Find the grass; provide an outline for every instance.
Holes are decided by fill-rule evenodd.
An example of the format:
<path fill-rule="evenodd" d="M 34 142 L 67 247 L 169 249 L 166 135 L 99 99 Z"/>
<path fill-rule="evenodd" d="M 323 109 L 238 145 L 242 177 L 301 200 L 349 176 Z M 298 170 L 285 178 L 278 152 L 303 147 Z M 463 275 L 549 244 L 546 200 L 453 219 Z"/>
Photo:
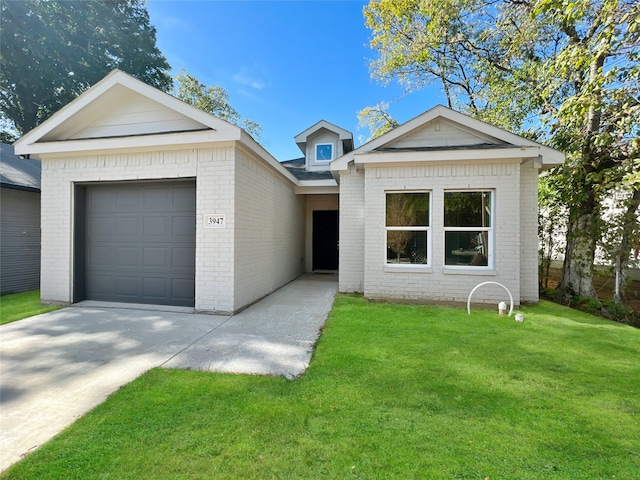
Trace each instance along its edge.
<path fill-rule="evenodd" d="M 40 290 L 36 290 L 27 292 L 4 295 L 0 298 L 0 325 L 54 310 L 61 308 L 57 306 L 47 306 L 41 305 L 40 298 Z"/>
<path fill-rule="evenodd" d="M 113 394 L 109 399 L 44 446 L 1 475 L 1 479 L 185 479 L 267 479 L 360 478 L 373 479 L 583 479 L 640 479 L 640 330 L 547 303 L 524 308 L 524 324 L 488 311 L 474 311 L 470 317 L 460 308 L 369 303 L 357 296 L 339 295 L 306 374 L 298 380 L 154 369 Z"/>

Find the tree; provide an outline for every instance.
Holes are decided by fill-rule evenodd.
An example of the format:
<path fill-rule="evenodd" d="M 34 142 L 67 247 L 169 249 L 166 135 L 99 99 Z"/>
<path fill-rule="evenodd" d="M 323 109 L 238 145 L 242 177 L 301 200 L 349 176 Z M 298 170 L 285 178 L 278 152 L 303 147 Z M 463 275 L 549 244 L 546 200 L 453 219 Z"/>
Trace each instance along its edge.
<path fill-rule="evenodd" d="M 170 89 L 172 82 L 167 61 L 156 46 L 156 30 L 150 23 L 144 0 L 74 1 L 50 0 L 22 0 L 0 2 L 0 114 L 3 120 L 11 120 L 19 133 L 25 133 L 43 121 L 102 78 L 112 69 L 119 68 L 147 83 L 166 91 Z"/>
<path fill-rule="evenodd" d="M 410 91 L 432 82 L 440 82 L 450 106 L 481 119 L 547 143 L 565 152 L 568 161 L 554 173 L 556 187 L 568 211 L 567 237 L 563 275 L 558 291 L 560 299 L 568 299 L 575 295 L 594 297 L 593 266 L 597 240 L 602 237 L 601 204 L 614 187 L 628 190 L 632 199 L 639 184 L 627 184 L 625 174 L 636 167 L 633 161 L 640 156 L 640 5 L 636 0 L 372 0 L 364 10 L 366 23 L 373 33 L 371 45 L 380 55 L 371 65 L 373 75 L 384 81 L 399 80 Z M 621 256 L 628 258 L 628 251 Z"/>
<path fill-rule="evenodd" d="M 372 107 L 367 107 L 358 112 L 359 127 L 367 127 L 371 133 L 371 136 L 363 142 L 376 138 L 393 129 L 399 126 L 399 122 L 392 118 L 387 112 L 389 105 L 387 102 L 382 102 Z"/>
<path fill-rule="evenodd" d="M 185 102 L 197 107 L 202 110 L 243 128 L 257 139 L 261 134 L 261 128 L 259 124 L 251 120 L 246 119 L 242 119 L 240 115 L 231 105 L 228 93 L 222 87 L 214 85 L 207 86 L 182 69 L 181 72 L 175 76 L 175 84 L 172 94 L 179 99 Z"/>

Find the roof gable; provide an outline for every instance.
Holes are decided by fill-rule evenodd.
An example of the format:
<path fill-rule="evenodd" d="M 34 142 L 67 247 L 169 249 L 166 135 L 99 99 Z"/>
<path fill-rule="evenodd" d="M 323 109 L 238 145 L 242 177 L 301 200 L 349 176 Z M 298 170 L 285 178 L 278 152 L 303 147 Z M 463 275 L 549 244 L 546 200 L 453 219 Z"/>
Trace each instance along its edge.
<path fill-rule="evenodd" d="M 77 139 L 105 138 L 123 136 L 142 135 L 210 129 L 207 125 L 194 120 L 188 116 L 123 86 L 117 83 L 95 100 L 76 113 L 72 120 L 68 120 L 52 128 L 41 137 L 41 141 L 55 141 Z"/>
<path fill-rule="evenodd" d="M 294 137 L 295 142 L 303 153 L 305 153 L 308 138 L 312 137 L 320 131 L 325 130 L 333 133 L 337 135 L 339 139 L 343 144 L 344 151 L 349 151 L 353 150 L 353 135 L 352 133 L 325 120 L 321 120 Z"/>
<path fill-rule="evenodd" d="M 492 148 L 505 150 L 509 148 L 516 149 L 537 149 L 544 165 L 556 165 L 564 162 L 564 154 L 551 148 L 455 111 L 441 105 L 439 105 L 335 160 L 330 166 L 333 171 L 345 170 L 355 156 L 402 150 L 422 151 L 427 150 L 455 150 L 468 151 L 475 148 L 485 150 Z M 448 158 L 455 158 L 450 154 Z M 527 155 L 532 155 L 530 150 Z"/>
<path fill-rule="evenodd" d="M 106 139 L 202 131 L 217 132 L 221 140 L 239 138 L 241 129 L 140 81 L 121 71 L 115 69 L 103 79 L 16 142 L 15 146 L 17 154 L 28 153 L 33 145 L 64 141 Z"/>
<path fill-rule="evenodd" d="M 504 145 L 505 142 L 496 138 L 468 128 L 442 117 L 438 117 L 377 148 L 378 150 L 385 149 L 411 149 L 428 148 L 467 147 L 477 145 Z"/>

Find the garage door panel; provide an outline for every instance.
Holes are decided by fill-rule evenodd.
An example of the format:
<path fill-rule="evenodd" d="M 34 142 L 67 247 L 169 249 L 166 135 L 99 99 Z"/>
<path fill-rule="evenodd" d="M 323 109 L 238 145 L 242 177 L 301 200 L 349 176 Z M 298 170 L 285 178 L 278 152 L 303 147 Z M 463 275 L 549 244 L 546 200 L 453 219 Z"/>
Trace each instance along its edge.
<path fill-rule="evenodd" d="M 195 195 L 195 190 L 187 187 L 182 188 L 178 187 L 173 190 L 173 206 L 182 208 L 186 211 L 195 211 L 195 206 L 196 202 Z"/>
<path fill-rule="evenodd" d="M 166 216 L 162 215 L 158 215 L 156 216 L 148 216 L 144 217 L 143 222 L 143 236 L 166 237 L 171 237 L 170 220 Z"/>
<path fill-rule="evenodd" d="M 136 190 L 128 189 L 121 189 L 116 192 L 116 204 L 118 211 L 122 212 L 131 211 L 139 211 L 140 209 L 142 198 L 140 192 Z"/>
<path fill-rule="evenodd" d="M 172 191 L 160 187 L 158 188 L 149 188 L 144 191 L 143 203 L 146 211 L 155 212 L 161 212 L 169 209 L 173 210 L 172 199 Z"/>
<path fill-rule="evenodd" d="M 87 280 L 87 288 L 93 292 L 97 299 L 102 299 L 96 297 L 100 296 L 110 295 L 112 293 L 114 286 L 114 277 L 107 275 L 88 275 Z"/>
<path fill-rule="evenodd" d="M 143 280 L 143 296 L 150 298 L 163 299 L 169 296 L 170 290 L 170 278 L 154 277 L 145 277 Z"/>
<path fill-rule="evenodd" d="M 193 279 L 181 279 L 173 278 L 172 281 L 172 295 L 176 298 L 187 300 L 190 298 L 195 288 L 195 283 Z"/>
<path fill-rule="evenodd" d="M 114 236 L 115 226 L 113 217 L 108 217 L 100 216 L 98 217 L 94 217 L 89 220 L 88 225 L 87 235 L 89 239 L 97 239 L 97 240 L 109 238 Z"/>
<path fill-rule="evenodd" d="M 140 281 L 138 277 L 134 277 L 116 276 L 115 279 L 115 293 L 122 301 L 126 298 L 137 298 L 140 294 Z"/>
<path fill-rule="evenodd" d="M 181 216 L 174 216 L 172 219 L 172 235 L 175 237 L 191 237 L 195 235 L 195 223 L 193 219 L 188 218 Z"/>
<path fill-rule="evenodd" d="M 172 267 L 177 268 L 186 268 L 190 270 L 195 268 L 195 248 L 173 247 L 171 251 Z"/>
<path fill-rule="evenodd" d="M 115 219 L 116 232 L 115 232 L 117 236 L 134 237 L 139 235 L 139 219 L 137 215 L 132 217 L 124 217 Z"/>
<path fill-rule="evenodd" d="M 88 249 L 87 256 L 88 254 L 88 262 L 94 265 L 99 266 L 107 266 L 113 264 L 116 258 L 114 254 L 114 248 L 110 246 L 105 246 L 91 245 Z"/>
<path fill-rule="evenodd" d="M 169 262 L 170 254 L 169 247 L 143 247 L 143 267 L 169 267 Z"/>
<path fill-rule="evenodd" d="M 92 185 L 86 187 L 86 255 L 85 274 L 86 298 L 96 300 L 193 306 L 195 299 L 195 182 L 190 181 L 149 183 Z"/>
<path fill-rule="evenodd" d="M 87 197 L 87 207 L 91 209 L 94 212 L 98 213 L 106 211 L 113 211 L 116 206 L 117 201 L 117 197 L 104 190 L 93 190 L 92 195 Z"/>
<path fill-rule="evenodd" d="M 120 246 L 115 248 L 115 263 L 117 266 L 128 267 L 136 267 L 140 265 L 140 247 L 124 246 Z"/>

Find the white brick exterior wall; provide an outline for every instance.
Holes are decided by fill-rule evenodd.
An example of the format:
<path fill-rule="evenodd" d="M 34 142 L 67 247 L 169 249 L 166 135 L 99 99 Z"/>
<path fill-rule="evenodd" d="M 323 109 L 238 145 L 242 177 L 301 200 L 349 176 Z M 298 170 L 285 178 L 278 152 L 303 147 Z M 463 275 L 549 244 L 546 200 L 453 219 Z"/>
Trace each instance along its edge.
<path fill-rule="evenodd" d="M 237 218 L 233 199 L 235 191 L 234 147 L 199 150 L 196 174 L 196 251 L 195 306 L 196 310 L 220 313 L 234 312 L 234 240 Z M 225 229 L 216 229 L 204 228 L 204 216 L 210 214 L 225 214 Z"/>
<path fill-rule="evenodd" d="M 340 227 L 339 236 L 340 240 L 339 261 L 339 291 L 344 292 L 364 292 L 364 257 L 365 231 L 364 172 L 357 172 L 353 164 L 347 172 L 341 172 L 340 179 Z"/>
<path fill-rule="evenodd" d="M 318 194 L 314 195 L 305 195 L 306 202 L 305 213 L 305 272 L 312 272 L 313 268 L 313 212 L 323 210 L 339 210 L 339 195 L 335 194 Z"/>
<path fill-rule="evenodd" d="M 304 198 L 294 194 L 294 186 L 280 175 L 256 161 L 241 150 L 237 150 L 235 163 L 236 179 L 235 206 L 236 215 L 235 262 L 235 310 L 241 308 L 272 292 L 303 273 L 304 243 Z"/>
<path fill-rule="evenodd" d="M 521 187 L 520 206 L 521 217 L 520 254 L 520 276 L 521 302 L 537 303 L 539 299 L 538 242 L 538 169 L 534 168 L 533 161 L 522 164 L 520 176 Z"/>
<path fill-rule="evenodd" d="M 341 221 L 345 226 L 341 234 L 340 291 L 357 291 L 360 276 L 357 246 L 364 245 L 364 261 L 363 290 L 366 297 L 408 300 L 423 300 L 447 302 L 465 302 L 472 288 L 483 281 L 494 281 L 504 284 L 512 293 L 515 303 L 519 304 L 521 296 L 520 287 L 520 241 L 522 235 L 536 236 L 536 229 L 530 230 L 533 222 L 521 230 L 519 209 L 521 184 L 519 163 L 495 163 L 456 165 L 390 166 L 367 166 L 364 175 L 353 171 L 341 174 Z M 443 200 L 445 191 L 456 189 L 491 189 L 495 191 L 494 233 L 495 248 L 494 260 L 495 268 L 490 270 L 446 268 L 444 264 Z M 385 191 L 424 190 L 431 192 L 431 229 L 432 243 L 430 268 L 420 269 L 396 268 L 386 265 L 385 236 Z M 508 296 L 502 288 L 490 285 L 482 288 L 475 294 L 473 300 L 494 304 L 501 300 L 508 300 Z M 364 198 L 358 199 L 357 182 L 363 185 Z M 345 251 L 342 244 L 348 244 L 352 251 Z M 364 223 L 363 231 L 357 228 Z M 527 195 L 535 195 L 529 191 Z"/>
<path fill-rule="evenodd" d="M 84 155 L 65 158 L 44 157 L 42 161 L 42 253 L 41 298 L 46 303 L 66 304 L 73 301 L 73 259 L 74 183 L 110 181 L 133 181 L 190 178 L 196 178 L 196 276 L 195 306 L 197 310 L 223 313 L 236 311 L 293 279 L 303 271 L 304 225 L 303 200 L 295 196 L 290 182 L 230 145 L 208 148 L 129 153 Z M 205 214 L 225 214 L 226 229 L 204 229 Z"/>
<path fill-rule="evenodd" d="M 73 282 L 72 274 L 73 262 L 74 182 L 116 181 L 195 177 L 198 154 L 196 150 L 111 154 L 95 154 L 61 158 L 42 158 L 41 221 L 42 245 L 41 252 L 41 298 L 43 302 L 66 304 L 72 302 Z"/>

